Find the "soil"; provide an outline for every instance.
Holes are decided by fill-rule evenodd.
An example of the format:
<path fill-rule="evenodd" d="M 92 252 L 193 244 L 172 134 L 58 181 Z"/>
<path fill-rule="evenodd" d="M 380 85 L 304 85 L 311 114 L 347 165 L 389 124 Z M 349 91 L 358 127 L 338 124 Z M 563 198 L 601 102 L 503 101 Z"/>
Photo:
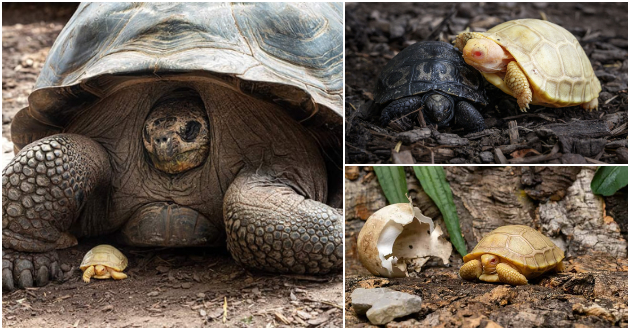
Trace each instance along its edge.
<path fill-rule="evenodd" d="M 2 293 L 2 327 L 119 327 L 260 327 L 342 327 L 343 283 L 342 274 L 319 276 L 282 275 L 250 272 L 235 263 L 226 249 L 145 249 L 122 246 L 117 246 L 129 259 L 128 278 L 122 281 L 94 280 L 88 284 L 82 282 L 79 266 L 84 254 L 92 247 L 104 243 L 112 243 L 106 238 L 80 240 L 78 246 L 59 251 L 65 273 L 64 280 L 41 287 Z M 27 98 L 33 87 L 49 50 L 58 34 L 76 9 L 76 4 L 3 4 L 2 112 L 3 124 L 3 167 L 13 156 L 10 140 L 10 122 L 17 112 L 27 105 Z"/>
<path fill-rule="evenodd" d="M 345 64 L 346 154 L 346 164 L 411 163 L 445 163 L 458 164 L 481 163 L 627 163 L 627 108 L 628 62 L 627 57 L 628 25 L 628 3 L 459 3 L 455 4 L 443 3 L 347 3 L 346 8 L 346 60 Z M 481 110 L 487 129 L 479 133 L 468 134 L 458 127 L 432 128 L 428 136 L 411 140 L 403 137 L 393 123 L 384 128 L 379 125 L 380 106 L 374 103 L 374 92 L 378 76 L 388 61 L 406 47 L 416 42 L 432 40 L 452 42 L 457 34 L 467 29 L 481 32 L 503 22 L 523 18 L 546 19 L 567 29 L 580 41 L 602 85 L 602 91 L 599 96 L 599 112 L 587 112 L 577 106 L 565 108 L 549 108 L 532 105 L 527 113 L 520 112 L 514 99 L 488 83 L 485 88 L 490 103 Z M 560 129 L 580 124 L 588 128 L 567 132 Z M 414 128 L 423 126 L 418 122 Z"/>
<path fill-rule="evenodd" d="M 619 206 L 627 205 L 627 189 L 622 189 L 616 194 L 605 199 L 605 215 L 613 215 L 616 225 L 608 226 L 599 225 L 591 230 L 608 230 L 604 237 L 615 237 L 616 241 L 583 243 L 580 238 L 557 234 L 551 238 L 565 250 L 564 272 L 547 274 L 529 281 L 529 285 L 515 286 L 491 283 L 466 281 L 460 278 L 458 272 L 463 263 L 462 257 L 453 249 L 448 266 L 433 258 L 418 272 L 411 272 L 407 278 L 385 278 L 372 275 L 358 260 L 357 238 L 368 217 L 386 204 L 386 199 L 370 167 L 352 169 L 354 173 L 351 177 L 346 166 L 346 268 L 346 298 L 345 311 L 346 327 L 374 327 L 365 316 L 357 316 L 352 306 L 351 293 L 358 288 L 388 288 L 422 297 L 421 311 L 388 322 L 385 327 L 438 328 L 514 327 L 519 328 L 553 327 L 628 327 L 628 271 L 627 248 L 627 215 Z M 566 168 L 558 167 L 514 168 L 503 171 L 488 167 L 478 170 L 461 167 L 448 167 L 446 176 L 454 193 L 454 199 L 468 251 L 488 232 L 500 225 L 523 224 L 539 229 L 545 226 L 541 211 L 543 204 L 571 195 L 567 189 L 576 179 L 577 167 Z M 523 204 L 531 206 L 519 217 L 516 211 L 508 209 L 505 205 L 513 205 L 511 209 L 518 208 L 508 196 L 496 191 L 501 189 L 492 185 L 493 178 L 501 178 L 498 184 L 508 191 L 513 183 L 532 176 L 532 172 L 539 176 L 535 188 L 520 189 L 524 196 L 542 196 L 540 200 L 527 199 Z M 408 172 L 407 183 L 409 195 L 425 215 L 433 219 L 441 228 L 445 228 L 440 212 L 426 195 L 413 175 Z M 487 198 L 497 206 L 485 206 L 488 215 L 501 214 L 487 220 L 471 219 L 470 212 L 477 210 L 471 205 Z M 587 245 L 600 243 L 612 246 L 598 250 Z M 571 210 L 573 216 L 586 210 L 581 206 Z M 467 187 L 476 187 L 466 196 L 460 197 Z M 503 224 L 496 224 L 497 218 L 503 218 Z M 553 187 L 547 187 L 547 181 L 552 182 Z M 584 223 L 578 222 L 575 230 Z M 523 220 L 531 216 L 534 220 Z"/>

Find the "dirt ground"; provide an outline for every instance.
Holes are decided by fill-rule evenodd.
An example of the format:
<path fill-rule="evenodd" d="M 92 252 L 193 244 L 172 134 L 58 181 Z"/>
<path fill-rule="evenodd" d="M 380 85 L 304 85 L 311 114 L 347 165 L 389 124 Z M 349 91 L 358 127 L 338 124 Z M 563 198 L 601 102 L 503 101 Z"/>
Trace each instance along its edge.
<path fill-rule="evenodd" d="M 96 280 L 87 285 L 80 280 L 81 273 L 78 267 L 84 254 L 93 246 L 111 241 L 102 238 L 81 241 L 78 246 L 59 251 L 66 279 L 60 283 L 51 283 L 44 287 L 2 293 L 2 327 L 242 327 L 342 327 L 343 284 L 342 273 L 319 277 L 252 273 L 237 265 L 225 249 L 154 250 L 120 246 L 121 251 L 129 258 L 128 278 L 122 281 Z M 27 104 L 27 98 L 32 89 L 50 48 L 59 33 L 76 8 L 73 4 L 3 4 L 2 112 L 3 126 L 3 168 L 7 160 L 12 158 L 10 138 L 10 124 L 14 115 Z"/>
<path fill-rule="evenodd" d="M 453 164 L 490 163 L 627 163 L 628 7 L 628 3 L 459 3 L 455 4 L 443 3 L 347 3 L 346 8 L 346 90 L 346 164 L 401 163 L 449 163 Z M 514 99 L 488 83 L 486 88 L 489 104 L 481 110 L 487 129 L 478 133 L 466 134 L 458 127 L 446 127 L 431 131 L 429 135 L 411 140 L 402 136 L 394 127 L 379 127 L 380 107 L 373 103 L 375 86 L 379 74 L 389 60 L 410 44 L 421 41 L 432 40 L 452 42 L 457 34 L 470 27 L 471 31 L 484 31 L 502 22 L 523 18 L 545 19 L 562 26 L 576 36 L 590 60 L 603 89 L 599 96 L 599 112 L 587 112 L 577 106 L 557 109 L 534 106 L 526 113 L 520 113 Z"/>
<path fill-rule="evenodd" d="M 357 316 L 352 306 L 351 293 L 358 288 L 387 288 L 422 297 L 421 311 L 387 322 L 386 327 L 437 328 L 462 327 L 466 328 L 489 327 L 533 328 L 538 327 L 628 327 L 627 196 L 627 188 L 621 190 L 615 195 L 605 198 L 605 215 L 610 215 L 616 224 L 612 226 L 600 224 L 590 230 L 603 230 L 602 236 L 612 239 L 607 242 L 582 242 L 580 238 L 558 233 L 550 238 L 565 251 L 564 272 L 548 274 L 529 281 L 529 285 L 518 286 L 466 281 L 459 277 L 458 272 L 463 263 L 462 258 L 454 249 L 447 265 L 434 258 L 418 272 L 412 272 L 407 278 L 385 278 L 372 275 L 358 260 L 357 237 L 369 215 L 388 204 L 370 167 L 364 167 L 352 180 L 346 179 L 346 268 L 346 297 L 345 310 L 346 327 L 374 327 L 365 316 Z M 479 231 L 489 231 L 500 225 L 523 224 L 540 229 L 547 226 L 540 210 L 559 196 L 572 196 L 567 187 L 575 181 L 574 170 L 565 171 L 555 168 L 533 189 L 520 187 L 523 195 L 514 198 L 496 191 L 488 179 L 482 180 L 479 173 L 485 173 L 487 178 L 502 176 L 501 185 L 510 192 L 510 184 L 530 176 L 529 168 L 499 170 L 495 168 L 469 169 L 459 167 L 446 169 L 467 247 L 469 253 L 483 235 Z M 412 174 L 407 175 L 409 193 L 417 207 L 445 230 L 439 211 L 426 196 Z M 534 192 L 549 191 L 544 182 L 550 182 L 556 198 L 547 196 L 538 201 L 522 196 Z M 485 206 L 488 218 L 480 219 L 471 216 L 475 211 L 474 203 L 486 199 L 491 206 Z M 520 199 L 525 207 L 520 208 L 510 203 Z M 612 246 L 598 250 L 588 244 Z M 474 186 L 468 196 L 460 197 L 470 186 Z M 576 222 L 576 228 L 584 224 L 585 220 Z M 581 211 L 576 208 L 568 212 L 575 214 Z M 535 220 L 527 222 L 522 220 L 530 217 Z M 540 174 L 546 171 L 536 167 Z"/>

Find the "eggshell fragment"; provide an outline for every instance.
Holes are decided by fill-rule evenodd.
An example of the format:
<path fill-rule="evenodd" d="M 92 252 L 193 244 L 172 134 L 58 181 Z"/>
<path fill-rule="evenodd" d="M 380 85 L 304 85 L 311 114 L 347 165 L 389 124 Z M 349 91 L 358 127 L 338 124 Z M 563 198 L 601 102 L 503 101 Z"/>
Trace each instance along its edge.
<path fill-rule="evenodd" d="M 443 232 L 439 226 L 434 227 L 433 220 L 423 215 L 420 210 L 410 202 L 389 205 L 379 210 L 369 217 L 358 236 L 358 252 L 360 261 L 372 274 L 387 277 L 408 277 L 408 264 L 417 272 L 428 261 L 430 256 L 440 257 L 446 265 L 452 251 L 452 245 L 442 236 Z"/>

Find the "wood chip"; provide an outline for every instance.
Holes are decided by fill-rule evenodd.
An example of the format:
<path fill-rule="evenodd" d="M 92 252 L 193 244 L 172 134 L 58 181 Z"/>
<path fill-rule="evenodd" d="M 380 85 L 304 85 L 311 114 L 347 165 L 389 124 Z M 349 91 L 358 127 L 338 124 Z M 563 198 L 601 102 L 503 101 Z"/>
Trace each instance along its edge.
<path fill-rule="evenodd" d="M 288 325 L 291 323 L 282 313 L 275 311 L 277 312 L 274 312 L 275 317 L 280 321 Z"/>

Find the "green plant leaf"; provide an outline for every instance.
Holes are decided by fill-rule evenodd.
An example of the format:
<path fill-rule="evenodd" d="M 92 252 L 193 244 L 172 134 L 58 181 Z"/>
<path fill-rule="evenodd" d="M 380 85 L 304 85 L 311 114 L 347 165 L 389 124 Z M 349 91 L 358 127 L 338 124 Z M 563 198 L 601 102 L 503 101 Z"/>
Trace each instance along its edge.
<path fill-rule="evenodd" d="M 408 191 L 404 169 L 402 166 L 374 166 L 373 168 L 378 178 L 381 187 L 386 197 L 390 204 L 403 203 L 408 203 L 409 201 L 406 196 Z"/>
<path fill-rule="evenodd" d="M 432 199 L 439 209 L 444 219 L 447 229 L 449 233 L 451 242 L 461 256 L 465 256 L 467 252 L 465 240 L 462 236 L 458 216 L 449 183 L 446 180 L 444 169 L 439 166 L 414 166 L 413 169 L 427 195 Z"/>
<path fill-rule="evenodd" d="M 612 195 L 621 188 L 628 185 L 628 167 L 624 166 L 601 166 L 596 172 L 591 183 L 591 188 L 594 194 L 599 194 L 605 196 L 610 196 Z"/>

